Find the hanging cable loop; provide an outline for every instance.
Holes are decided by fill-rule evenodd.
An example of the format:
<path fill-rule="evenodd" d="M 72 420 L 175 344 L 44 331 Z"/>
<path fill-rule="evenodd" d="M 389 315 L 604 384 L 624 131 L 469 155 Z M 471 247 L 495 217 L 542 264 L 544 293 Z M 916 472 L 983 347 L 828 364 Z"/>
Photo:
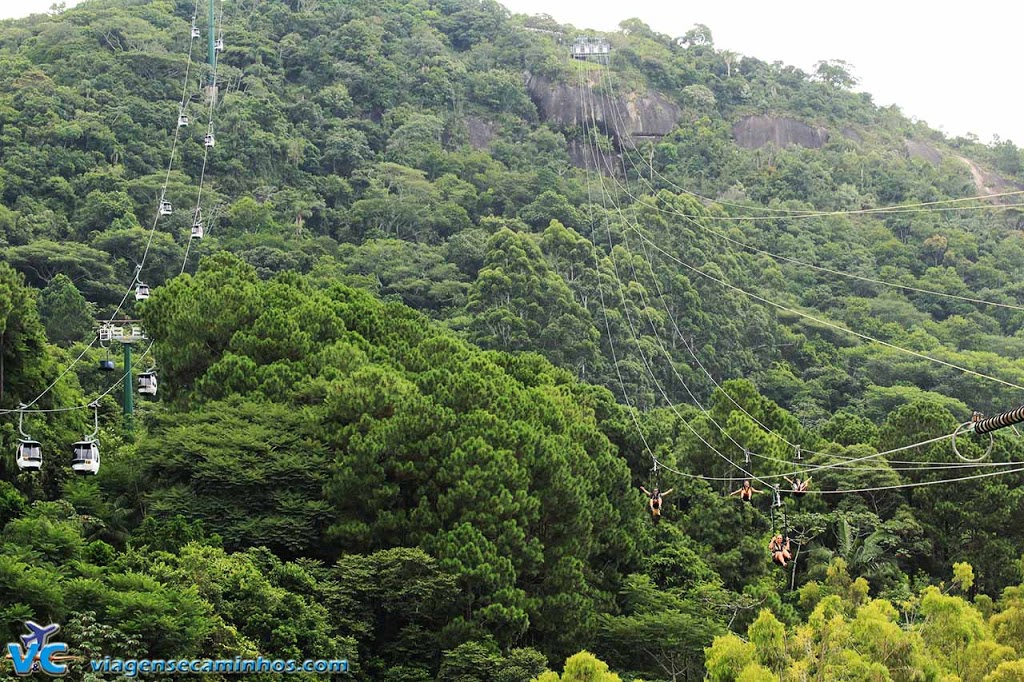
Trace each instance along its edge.
<path fill-rule="evenodd" d="M 976 427 L 983 422 L 966 422 L 958 426 L 953 433 L 951 439 L 951 443 L 954 453 L 960 460 L 971 463 L 981 462 L 990 456 L 994 445 L 994 438 L 991 431 L 981 432 L 989 434 L 989 442 L 986 450 L 979 458 L 968 458 L 963 455 L 957 447 L 957 436 L 963 433 L 979 433 Z M 1023 407 L 1017 409 L 1024 409 Z"/>
<path fill-rule="evenodd" d="M 1013 428 L 1018 437 L 1020 434 L 1015 425 L 1024 422 L 1024 405 L 1016 408 L 986 419 L 980 412 L 973 412 L 971 421 L 961 424 L 953 434 L 952 443 L 955 454 L 962 460 L 969 462 L 976 462 L 988 457 L 993 449 L 994 441 L 993 432 L 999 429 L 1009 427 Z M 988 434 L 989 438 L 988 448 L 983 456 L 978 459 L 965 458 L 956 447 L 956 436 L 962 433 Z"/>

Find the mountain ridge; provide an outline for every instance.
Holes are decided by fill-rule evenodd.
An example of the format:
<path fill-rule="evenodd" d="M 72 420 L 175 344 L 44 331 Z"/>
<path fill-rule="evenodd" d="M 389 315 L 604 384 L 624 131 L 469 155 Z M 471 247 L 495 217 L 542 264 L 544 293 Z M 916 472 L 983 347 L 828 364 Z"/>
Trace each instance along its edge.
<path fill-rule="evenodd" d="M 0 630 L 14 643 L 24 620 L 59 623 L 74 656 L 347 659 L 364 679 L 416 682 L 732 679 L 951 679 L 967 670 L 980 682 L 1014 680 L 1024 649 L 1019 637 L 1024 443 L 1008 429 L 986 441 L 952 433 L 977 411 L 993 414 L 1017 404 L 1024 376 L 1024 253 L 1019 206 L 974 200 L 976 183 L 1021 182 L 1024 157 L 1014 145 L 949 138 L 855 92 L 841 64 L 823 63 L 814 74 L 717 49 L 706 26 L 672 39 L 633 19 L 611 34 L 607 65 L 571 59 L 568 42 L 578 31 L 545 17 L 518 17 L 491 0 L 252 0 L 224 7 L 216 107 L 204 99 L 206 22 L 186 0 L 88 0 L 70 11 L 0 24 L 0 405 Z M 133 318 L 152 341 L 133 356 L 159 375 L 159 395 L 137 399 L 133 420 L 122 416 L 120 350 L 96 343 L 97 320 Z M 97 476 L 72 476 L 66 453 L 95 427 L 103 460 Z M 13 455 L 26 432 L 42 444 L 41 471 L 24 471 Z M 785 569 L 771 562 L 768 540 L 781 531 L 794 545 Z M 734 125 L 758 120 L 760 136 L 737 145 Z M 796 475 L 812 483 L 804 496 L 783 483 Z M 743 479 L 761 491 L 741 500 Z"/>

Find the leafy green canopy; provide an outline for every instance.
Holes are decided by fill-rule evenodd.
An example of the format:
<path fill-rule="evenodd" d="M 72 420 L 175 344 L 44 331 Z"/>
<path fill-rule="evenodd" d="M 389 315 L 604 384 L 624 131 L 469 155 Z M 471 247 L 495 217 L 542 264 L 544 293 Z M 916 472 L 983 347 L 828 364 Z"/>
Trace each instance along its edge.
<path fill-rule="evenodd" d="M 1013 143 L 951 140 L 852 90 L 848 64 L 821 61 L 812 73 L 717 49 L 706 25 L 673 39 L 632 18 L 611 36 L 611 64 L 586 71 L 591 80 L 582 88 L 555 32 L 576 33 L 546 17 L 513 16 L 496 1 L 450 0 L 434 3 L 252 0 L 241 11 L 226 10 L 218 77 L 224 84 L 215 117 L 218 145 L 205 168 L 204 211 L 214 219 L 203 242 L 188 245 L 192 256 L 228 249 L 256 267 L 261 279 L 291 269 L 368 288 L 440 318 L 486 349 L 533 351 L 641 408 L 691 400 L 686 386 L 705 399 L 715 387 L 685 349 L 692 348 L 713 377 L 746 377 L 809 425 L 822 425 L 835 410 L 852 409 L 878 422 L 888 410 L 926 391 L 953 397 L 963 418 L 970 409 L 996 410 L 1015 398 L 1011 392 L 925 361 L 857 343 L 842 334 L 762 306 L 676 265 L 639 240 L 640 235 L 706 273 L 897 344 L 1021 383 L 1020 313 L 836 276 L 745 250 L 720 236 L 829 268 L 950 293 L 1018 303 L 1024 259 L 1014 212 L 952 211 L 785 219 L 785 211 L 838 211 L 963 197 L 974 192 L 965 158 L 1009 184 L 1020 177 L 1023 156 Z M 130 4 L 90 0 L 71 9 L 0 26 L 0 247 L 33 287 L 51 289 L 42 316 L 55 340 L 69 341 L 84 330 L 81 306 L 59 272 L 103 315 L 118 303 L 145 249 L 144 281 L 158 287 L 180 270 L 205 154 L 197 125 L 181 130 L 169 158 L 183 84 L 194 121 L 204 115 L 197 93 L 208 74 L 194 63 L 184 78 L 192 4 L 165 0 Z M 733 124 L 752 115 L 786 118 L 829 131 L 823 147 L 737 146 Z M 627 141 L 608 124 L 651 88 L 679 109 L 664 135 Z M 622 173 L 603 178 L 581 167 L 591 143 L 620 152 Z M 572 111 L 589 98 L 600 100 L 609 137 L 593 138 Z M 152 223 L 164 182 L 176 213 Z M 560 94 L 561 105 L 546 106 L 544 82 Z M 707 207 L 679 188 L 720 200 Z M 730 222 L 766 210 L 778 218 Z M 61 329 L 57 309 L 71 313 Z"/>
<path fill-rule="evenodd" d="M 810 582 L 800 591 L 801 605 L 809 610 L 805 621 L 783 624 L 770 610 L 764 609 L 747 630 L 748 642 L 731 633 L 717 638 L 707 650 L 707 679 L 716 681 L 801 679 L 897 680 L 952 679 L 991 682 L 1015 679 L 1024 663 L 1024 651 L 1011 623 L 1021 622 L 1020 586 L 1008 588 L 996 604 L 989 598 L 968 600 L 973 572 L 969 564 L 958 564 L 952 584 L 944 590 L 932 585 L 900 602 L 868 598 L 864 580 L 851 581 L 844 561 L 834 562 L 824 583 Z"/>
<path fill-rule="evenodd" d="M 181 276 L 155 292 L 145 308 L 145 324 L 156 341 L 154 350 L 173 401 L 191 410 L 158 421 L 139 445 L 139 457 L 152 483 L 148 504 L 151 513 L 201 519 L 232 548 L 263 544 L 287 555 L 308 554 L 333 559 L 344 553 L 414 545 L 423 547 L 459 579 L 459 617 L 447 626 L 453 632 L 488 632 L 504 643 L 529 635 L 555 646 L 568 646 L 586 627 L 596 607 L 612 599 L 622 571 L 637 561 L 638 524 L 628 470 L 594 416 L 608 399 L 605 392 L 579 383 L 538 356 L 480 352 L 410 309 L 340 285 L 321 288 L 294 274 L 261 281 L 252 267 L 223 254 L 203 262 L 195 276 Z"/>
<path fill-rule="evenodd" d="M 715 233 L 814 264 L 929 289 L 1019 304 L 1024 255 L 1016 212 L 959 211 L 731 222 L 740 214 L 853 209 L 967 196 L 975 191 L 962 156 L 1018 182 L 1024 158 L 1014 144 L 951 140 L 853 91 L 847 64 L 822 61 L 814 74 L 716 49 L 707 26 L 673 40 L 635 19 L 622 23 L 608 68 L 583 68 L 595 87 L 563 90 L 568 100 L 601 97 L 613 108 L 654 88 L 681 110 L 676 129 L 651 142 L 590 135 L 567 116 L 538 107 L 524 71 L 563 88 L 578 75 L 553 35 L 521 28 L 575 32 L 544 17 L 514 17 L 491 1 L 254 0 L 228 15 L 216 133 L 202 197 L 219 217 L 191 256 L 231 251 L 178 280 L 204 154 L 198 127 L 184 130 L 170 159 L 192 3 L 89 0 L 72 10 L 0 25 L 0 404 L 7 409 L 38 394 L 82 348 L 51 348 L 85 338 L 88 315 L 113 311 L 147 246 L 145 280 L 158 288 L 153 300 L 126 312 L 145 315 L 161 366 L 161 403 L 139 406 L 146 431 L 123 443 L 103 400 L 104 471 L 96 481 L 68 481 L 63 452 L 85 429 L 82 412 L 30 418 L 29 429 L 47 448 L 43 476 L 17 474 L 11 455 L 0 460 L 4 623 L 11 631 L 20 617 L 60 619 L 78 650 L 351 655 L 371 679 L 526 680 L 542 674 L 541 651 L 560 658 L 586 645 L 619 669 L 656 677 L 700 677 L 704 647 L 729 624 L 752 640 L 707 661 L 714 676 L 723 658 L 741 662 L 736 679 L 774 679 L 790 661 L 778 647 L 820 604 L 829 625 L 835 596 L 863 607 L 871 590 L 899 607 L 958 562 L 971 561 L 978 574 L 954 569 L 961 589 L 971 589 L 998 642 L 1020 653 L 1019 616 L 1010 604 L 1022 538 L 1020 478 L 802 500 L 789 516 L 800 554 L 787 574 L 763 561 L 771 515 L 723 497 L 729 482 L 678 481 L 659 528 L 647 531 L 636 484 L 647 482 L 648 446 L 682 471 L 734 475 L 704 441 L 736 460 L 742 450 L 696 408 L 651 409 L 698 397 L 734 439 L 778 461 L 759 460 L 758 472 L 783 473 L 793 452 L 736 408 L 733 400 L 788 440 L 853 458 L 940 435 L 977 408 L 991 411 L 1016 401 L 1015 393 L 757 304 L 661 256 L 643 238 L 708 274 L 886 340 L 1021 383 L 1022 316 L 1015 311 L 840 278 L 744 250 Z M 901 634 L 893 668 L 878 667 L 888 650 L 858 633 L 852 654 L 813 663 L 801 657 L 793 674 L 898 677 L 917 663 Z M 830 132 L 825 146 L 745 149 L 734 143 L 733 123 L 752 114 L 794 118 Z M 943 670 L 1012 680 L 1021 666 L 989 643 L 966 659 L 939 619 L 927 643 Z M 941 474 L 879 466 L 814 474 L 820 488 L 867 488 L 936 481 Z M 69 406 L 110 387 L 89 355 L 38 406 Z M 589 144 L 623 155 L 623 175 L 599 179 L 579 166 Z M 561 678 L 613 677 L 596 659 L 581 655 Z M 170 160 L 167 195 L 178 209 L 148 232 Z M 1001 435 L 992 455 L 998 461 L 1021 460 L 1020 445 Z M 978 619 L 956 608 L 959 639 L 979 637 Z M 904 454 L 906 459 L 951 462 L 949 451 L 937 446 Z M 923 596 L 920 613 L 937 619 L 951 603 Z M 12 454 L 16 427 L 5 419 L 0 444 Z M 79 511 L 35 505 L 29 501 L 59 497 Z M 821 628 L 799 646 L 834 643 Z M 891 628 L 872 611 L 863 628 Z M 210 74 L 193 68 L 187 93 Z M 721 200 L 705 206 L 679 187 Z M 386 304 L 336 282 L 377 291 Z M 449 325 L 450 334 L 398 301 Z M 765 605 L 788 630 L 756 614 Z M 745 377 L 713 390 L 712 378 Z M 923 144 L 942 160 L 919 159 Z"/>

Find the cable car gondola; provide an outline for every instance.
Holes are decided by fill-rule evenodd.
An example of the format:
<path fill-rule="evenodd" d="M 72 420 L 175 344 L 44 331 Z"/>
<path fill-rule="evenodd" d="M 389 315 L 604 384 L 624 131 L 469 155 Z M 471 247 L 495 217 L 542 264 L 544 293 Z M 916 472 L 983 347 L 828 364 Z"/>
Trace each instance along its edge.
<path fill-rule="evenodd" d="M 106 372 L 110 372 L 115 370 L 115 366 L 114 361 L 109 358 L 109 350 L 106 358 L 99 361 L 99 370 Z"/>
<path fill-rule="evenodd" d="M 192 239 L 202 239 L 204 236 L 204 229 L 202 220 L 201 209 L 197 208 L 195 214 L 191 232 Z"/>
<path fill-rule="evenodd" d="M 73 455 L 71 465 L 74 472 L 81 475 L 94 475 L 98 473 L 100 462 L 99 442 L 96 438 L 98 431 L 98 404 L 93 402 L 94 412 L 94 431 L 84 439 L 73 444 Z"/>
<path fill-rule="evenodd" d="M 140 301 L 148 299 L 150 295 L 150 290 L 149 286 L 141 282 L 137 282 L 135 292 L 135 300 Z"/>
<path fill-rule="evenodd" d="M 41 444 L 37 441 L 33 440 L 23 429 L 23 418 L 26 405 L 22 404 L 19 409 L 19 432 L 22 436 L 17 447 L 16 462 L 19 469 L 27 471 L 39 471 L 42 464 L 42 457 Z"/>
<path fill-rule="evenodd" d="M 191 27 L 191 32 L 190 34 L 193 39 L 201 37 L 200 28 L 194 24 Z"/>
<path fill-rule="evenodd" d="M 19 440 L 17 451 L 16 462 L 19 469 L 27 471 L 39 471 L 42 464 L 42 457 L 41 444 L 35 440 Z"/>
<path fill-rule="evenodd" d="M 215 145 L 215 139 L 214 135 L 211 131 L 210 133 L 206 134 L 204 140 L 204 145 L 208 148 L 213 148 Z"/>
<path fill-rule="evenodd" d="M 170 201 L 165 200 L 161 200 L 160 205 L 160 215 L 167 216 L 172 214 L 172 206 Z"/>
<path fill-rule="evenodd" d="M 138 391 L 140 394 L 154 396 L 157 394 L 157 376 L 154 370 L 150 370 L 140 374 L 138 377 Z"/>
<path fill-rule="evenodd" d="M 115 370 L 115 364 L 110 358 L 109 347 L 103 343 L 105 341 L 109 341 L 109 337 L 104 336 L 105 329 L 101 326 L 100 333 L 100 344 L 105 350 L 105 358 L 99 360 L 99 369 L 104 372 L 110 372 Z"/>
<path fill-rule="evenodd" d="M 98 473 L 100 461 L 99 448 L 98 442 L 94 440 L 83 440 L 73 444 L 73 456 L 71 466 L 74 472 L 81 475 L 94 475 Z"/>

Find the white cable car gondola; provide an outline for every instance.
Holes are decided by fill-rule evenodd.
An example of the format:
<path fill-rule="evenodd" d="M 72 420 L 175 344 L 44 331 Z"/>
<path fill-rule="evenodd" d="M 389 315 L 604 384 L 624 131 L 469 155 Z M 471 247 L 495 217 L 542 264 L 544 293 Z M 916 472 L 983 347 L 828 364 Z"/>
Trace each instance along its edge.
<path fill-rule="evenodd" d="M 191 235 L 193 239 L 202 239 L 204 235 L 204 230 L 201 213 L 201 209 L 197 208 L 196 211 L 192 227 Z"/>
<path fill-rule="evenodd" d="M 94 440 L 85 440 L 73 443 L 73 449 L 72 468 L 75 473 L 83 475 L 94 475 L 98 473 L 100 461 L 99 448 L 98 442 Z"/>
<path fill-rule="evenodd" d="M 177 122 L 178 127 L 184 127 L 188 126 L 190 122 L 189 117 L 185 114 L 183 109 L 179 112 L 178 120 L 178 124 Z"/>
<path fill-rule="evenodd" d="M 100 462 L 99 444 L 96 438 L 98 431 L 98 404 L 93 402 L 94 412 L 94 432 L 83 440 L 73 444 L 73 455 L 71 466 L 75 473 L 83 475 L 94 475 L 98 473 Z"/>
<path fill-rule="evenodd" d="M 150 370 L 142 373 L 138 376 L 138 392 L 143 395 L 155 396 L 157 393 L 157 376 L 154 370 Z"/>
<path fill-rule="evenodd" d="M 204 145 L 208 148 L 213 148 L 215 145 L 215 138 L 213 133 L 211 131 L 205 135 L 204 141 Z"/>
<path fill-rule="evenodd" d="M 150 295 L 150 287 L 144 283 L 140 282 L 137 282 L 135 292 L 135 300 L 140 301 L 148 299 Z"/>
<path fill-rule="evenodd" d="M 215 42 L 215 51 L 219 52 L 223 52 L 225 48 L 223 38 L 217 38 Z"/>
<path fill-rule="evenodd" d="M 199 27 L 192 23 L 190 37 L 194 39 L 202 37 L 201 35 Z"/>
<path fill-rule="evenodd" d="M 160 203 L 160 215 L 167 216 L 172 214 L 172 207 L 171 202 L 166 200 L 162 199 Z"/>
<path fill-rule="evenodd" d="M 22 437 L 17 448 L 16 463 L 19 469 L 27 471 L 39 471 L 42 464 L 42 457 L 41 444 L 33 439 L 22 429 L 24 412 L 26 405 L 22 404 L 19 409 L 19 432 Z"/>
<path fill-rule="evenodd" d="M 19 469 L 27 471 L 39 471 L 42 463 L 41 443 L 31 440 L 20 440 L 17 450 L 16 462 Z"/>

